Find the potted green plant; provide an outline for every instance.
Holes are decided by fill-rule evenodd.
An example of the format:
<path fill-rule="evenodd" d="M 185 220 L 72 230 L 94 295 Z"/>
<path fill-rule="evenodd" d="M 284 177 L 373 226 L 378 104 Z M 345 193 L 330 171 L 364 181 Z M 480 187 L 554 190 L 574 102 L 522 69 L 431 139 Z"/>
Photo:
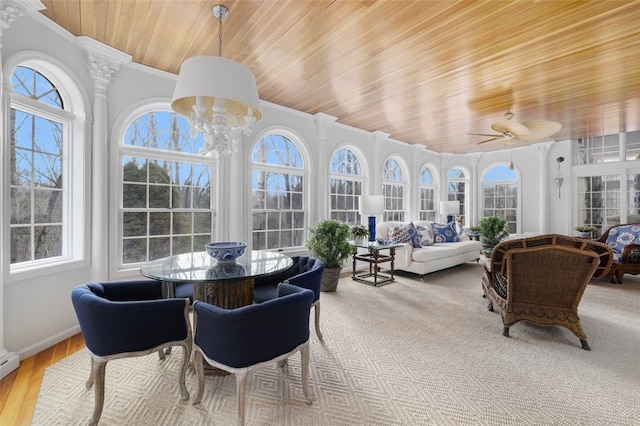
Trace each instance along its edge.
<path fill-rule="evenodd" d="M 368 228 L 362 225 L 354 225 L 351 227 L 350 234 L 351 238 L 353 238 L 355 244 L 364 244 L 365 240 L 369 235 L 369 233 Z"/>
<path fill-rule="evenodd" d="M 310 235 L 307 241 L 307 246 L 311 255 L 318 258 L 324 263 L 325 267 L 323 274 L 321 286 L 321 291 L 329 292 L 337 289 L 340 272 L 344 262 L 353 252 L 355 248 L 348 240 L 352 229 L 346 223 L 331 219 L 319 221 L 310 231 Z"/>
<path fill-rule="evenodd" d="M 580 225 L 575 228 L 578 233 L 580 238 L 590 238 L 592 237 L 592 233 L 597 231 L 597 228 L 591 225 L 583 224 L 584 225 Z"/>
<path fill-rule="evenodd" d="M 506 220 L 496 216 L 488 216 L 481 219 L 478 224 L 483 251 L 486 257 L 490 258 L 493 248 L 509 235 L 509 232 Z"/>

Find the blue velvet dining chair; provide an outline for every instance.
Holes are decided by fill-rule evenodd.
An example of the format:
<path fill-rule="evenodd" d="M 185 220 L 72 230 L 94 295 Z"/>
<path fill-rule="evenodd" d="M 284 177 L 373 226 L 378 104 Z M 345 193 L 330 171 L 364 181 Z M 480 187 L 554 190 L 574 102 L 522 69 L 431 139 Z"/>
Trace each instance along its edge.
<path fill-rule="evenodd" d="M 319 259 L 312 256 L 292 256 L 293 264 L 290 268 L 276 274 L 256 278 L 254 284 L 253 298 L 255 303 L 261 303 L 276 297 L 277 287 L 280 282 L 285 282 L 314 291 L 314 296 L 313 303 L 315 318 L 315 330 L 319 340 L 323 341 L 323 336 L 320 330 L 320 291 L 323 272 L 324 270 L 324 263 Z"/>
<path fill-rule="evenodd" d="M 129 357 L 137 357 L 157 352 L 161 360 L 165 359 L 164 349 L 173 346 L 183 347 L 183 356 L 178 379 L 182 399 L 187 400 L 189 396 L 185 383 L 185 376 L 192 349 L 192 332 L 188 315 L 189 299 L 163 299 L 163 283 L 155 280 L 131 280 L 116 282 L 96 282 L 79 285 L 72 290 L 71 298 L 91 360 L 91 374 L 86 384 L 87 390 L 94 386 L 95 398 L 93 415 L 90 424 L 97 424 L 101 416 L 104 402 L 105 372 L 107 361 Z"/>
<path fill-rule="evenodd" d="M 311 304 L 314 296 L 312 291 L 284 283 L 278 285 L 276 298 L 261 303 L 228 310 L 198 300 L 193 305 L 195 335 L 194 339 L 193 362 L 196 372 L 198 388 L 193 404 L 201 403 L 204 387 L 204 373 L 203 358 L 209 365 L 236 375 L 238 424 L 243 426 L 245 417 L 245 390 L 248 372 L 270 363 L 276 363 L 280 366 L 284 366 L 290 356 L 299 351 L 301 352 L 302 387 L 307 403 L 312 403 L 308 388 L 309 364 L 309 317 Z"/>

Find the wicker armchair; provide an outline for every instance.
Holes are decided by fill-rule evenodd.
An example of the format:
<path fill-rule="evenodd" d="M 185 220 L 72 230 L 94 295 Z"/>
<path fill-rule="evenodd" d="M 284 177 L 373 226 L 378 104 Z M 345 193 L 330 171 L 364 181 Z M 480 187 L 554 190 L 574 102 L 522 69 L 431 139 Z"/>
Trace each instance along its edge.
<path fill-rule="evenodd" d="M 609 227 L 597 241 L 604 243 L 611 248 L 614 254 L 614 261 L 612 267 L 607 275 L 612 283 L 622 283 L 623 273 L 628 273 L 634 275 L 640 274 L 640 224 L 620 224 Z"/>
<path fill-rule="evenodd" d="M 592 277 L 607 275 L 613 260 L 613 254 L 610 248 L 599 242 L 555 234 L 549 234 L 529 238 L 505 241 L 494 248 L 490 261 L 486 266 L 486 273 L 483 277 L 482 284 L 485 295 L 489 301 L 489 311 L 496 309 L 501 313 L 503 324 L 503 335 L 508 337 L 510 326 L 523 320 L 542 326 L 564 326 L 572 332 L 580 339 L 583 349 L 590 350 L 586 336 L 581 326 L 577 310 L 583 293 Z"/>

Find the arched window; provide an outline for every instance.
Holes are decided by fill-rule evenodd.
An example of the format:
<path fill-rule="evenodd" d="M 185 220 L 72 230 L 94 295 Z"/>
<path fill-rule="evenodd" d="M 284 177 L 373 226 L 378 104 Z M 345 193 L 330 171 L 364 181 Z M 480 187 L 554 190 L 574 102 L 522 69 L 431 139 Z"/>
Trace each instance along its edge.
<path fill-rule="evenodd" d="M 462 168 L 451 168 L 447 174 L 447 201 L 460 201 L 460 207 L 458 217 L 458 222 L 462 223 L 463 226 L 468 225 L 466 219 L 466 213 L 467 209 L 466 202 L 466 195 L 468 188 L 469 179 L 467 174 Z"/>
<path fill-rule="evenodd" d="M 274 133 L 263 137 L 256 143 L 252 155 L 253 168 L 252 173 L 252 240 L 253 250 L 295 247 L 303 246 L 305 242 L 304 166 L 301 154 L 295 143 L 289 138 L 281 134 Z"/>
<path fill-rule="evenodd" d="M 435 221 L 436 216 L 435 205 L 435 201 L 436 185 L 433 176 L 434 174 L 431 169 L 431 166 L 424 164 L 420 171 L 419 183 L 420 187 L 420 201 L 419 216 L 420 220 L 424 220 Z"/>
<path fill-rule="evenodd" d="M 331 198 L 331 218 L 352 225 L 360 223 L 358 198 L 362 193 L 363 180 L 360 162 L 355 153 L 348 149 L 339 149 L 334 154 L 331 160 L 331 174 L 330 178 Z"/>
<path fill-rule="evenodd" d="M 486 172 L 483 179 L 483 217 L 492 216 L 497 216 L 506 219 L 510 233 L 517 233 L 518 186 L 518 177 L 516 172 L 505 165 L 499 165 L 493 167 Z"/>
<path fill-rule="evenodd" d="M 214 233 L 212 187 L 212 169 L 211 160 L 198 154 L 198 150 L 202 143 L 202 135 L 190 139 L 188 123 L 184 118 L 168 111 L 168 106 L 155 105 L 146 107 L 144 112 L 131 121 L 126 130 L 120 152 L 121 181 L 120 238 L 119 247 L 121 266 L 131 266 L 135 264 L 177 254 L 204 250 L 204 245 L 212 240 Z"/>
<path fill-rule="evenodd" d="M 405 201 L 406 185 L 404 181 L 403 171 L 399 163 L 393 159 L 388 159 L 385 163 L 382 175 L 382 188 L 385 201 L 385 209 L 383 221 L 397 221 L 401 222 L 405 220 Z"/>
<path fill-rule="evenodd" d="M 38 265 L 58 265 L 67 261 L 82 260 L 84 209 L 84 161 L 82 96 L 72 79 L 56 66 L 46 61 L 30 59 L 15 67 L 11 76 L 10 108 L 9 115 L 10 137 L 9 163 L 2 166 L 9 170 L 9 175 L 10 216 L 8 223 L 10 238 L 10 271 L 15 272 L 28 269 Z"/>

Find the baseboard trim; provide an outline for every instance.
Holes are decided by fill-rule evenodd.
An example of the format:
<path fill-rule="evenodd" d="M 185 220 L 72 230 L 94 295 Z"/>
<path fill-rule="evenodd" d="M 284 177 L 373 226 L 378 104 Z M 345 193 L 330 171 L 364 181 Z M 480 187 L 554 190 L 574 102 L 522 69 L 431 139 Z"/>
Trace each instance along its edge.
<path fill-rule="evenodd" d="M 20 359 L 15 353 L 11 352 L 6 354 L 6 358 L 2 362 L 0 365 L 0 380 L 6 376 L 10 373 L 18 368 L 20 363 Z"/>
<path fill-rule="evenodd" d="M 25 359 L 38 353 L 80 332 L 80 328 L 79 325 L 76 325 L 52 336 L 38 342 L 37 342 L 30 346 L 19 351 L 18 353 L 21 360 Z"/>

